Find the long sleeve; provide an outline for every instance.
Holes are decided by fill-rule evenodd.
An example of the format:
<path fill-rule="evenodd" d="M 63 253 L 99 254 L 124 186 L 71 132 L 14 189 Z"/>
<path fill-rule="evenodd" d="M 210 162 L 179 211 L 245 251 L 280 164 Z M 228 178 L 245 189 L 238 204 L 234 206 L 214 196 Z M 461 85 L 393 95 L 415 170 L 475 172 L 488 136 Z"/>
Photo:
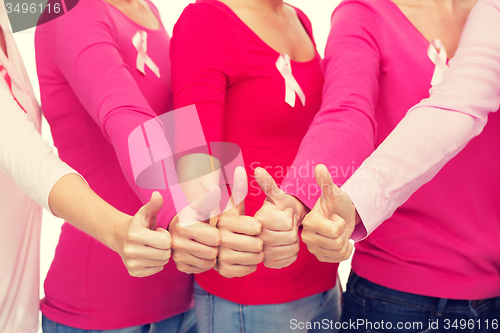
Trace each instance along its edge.
<path fill-rule="evenodd" d="M 129 184 L 143 202 L 148 202 L 153 190 L 142 189 L 137 185 L 133 174 L 128 143 L 130 133 L 139 126 L 158 115 L 148 103 L 137 83 L 130 73 L 123 57 L 137 56 L 137 52 L 131 41 L 129 45 L 130 49 L 120 48 L 116 40 L 122 37 L 103 2 L 90 2 L 80 4 L 75 10 L 54 22 L 54 33 L 48 29 L 45 33 L 51 35 L 50 45 L 40 44 L 40 57 L 42 52 L 53 53 L 53 63 L 68 82 L 73 92 L 88 113 L 98 125 L 104 135 L 113 146 L 124 174 Z M 164 199 L 164 205 L 158 216 L 158 225 L 166 227 L 176 213 L 170 190 L 158 188 Z M 150 45 L 149 49 L 161 47 L 157 45 Z M 147 67 L 147 75 L 154 75 Z M 166 109 L 162 112 L 170 111 Z"/>
<path fill-rule="evenodd" d="M 29 121 L 26 114 L 14 99 L 4 79 L 0 76 L 0 170 L 11 176 L 25 193 L 41 206 L 50 211 L 48 200 L 50 192 L 57 181 L 66 174 L 78 173 L 57 157 L 48 143 L 44 141 L 32 122 Z"/>
<path fill-rule="evenodd" d="M 198 4 L 187 7 L 175 26 L 171 44 L 172 74 L 172 83 L 174 98 L 174 108 L 181 108 L 195 103 L 205 136 L 206 142 L 223 142 L 223 129 L 226 100 L 226 89 L 229 83 L 229 76 L 232 76 L 235 68 L 240 68 L 238 46 L 236 39 L 224 13 L 208 4 Z"/>
<path fill-rule="evenodd" d="M 329 35 L 322 67 L 325 79 L 322 104 L 301 144 L 296 158 L 281 187 L 284 191 L 295 196 L 311 209 L 321 194 L 316 182 L 313 169 L 314 165 L 321 163 L 327 166 L 335 183 L 342 184 L 354 171 L 353 167 L 359 165 L 374 149 L 374 140 L 376 132 L 375 109 L 378 100 L 380 67 L 379 29 L 376 13 L 363 3 L 351 2 L 347 4 L 341 4 L 333 14 L 331 30 Z M 309 171 L 304 173 L 304 167 Z"/>
<path fill-rule="evenodd" d="M 455 57 L 450 62 L 450 69 L 446 72 L 442 82 L 431 89 L 429 98 L 414 106 L 388 137 L 345 184 L 343 188 L 351 197 L 362 220 L 367 236 L 385 220 L 421 186 L 433 178 L 445 164 L 463 149 L 471 139 L 479 135 L 487 122 L 488 114 L 498 110 L 500 101 L 500 0 L 480 0 L 471 12 Z M 363 238 L 361 232 L 352 238 L 359 241 Z M 364 170 L 378 170 L 369 174 Z"/>

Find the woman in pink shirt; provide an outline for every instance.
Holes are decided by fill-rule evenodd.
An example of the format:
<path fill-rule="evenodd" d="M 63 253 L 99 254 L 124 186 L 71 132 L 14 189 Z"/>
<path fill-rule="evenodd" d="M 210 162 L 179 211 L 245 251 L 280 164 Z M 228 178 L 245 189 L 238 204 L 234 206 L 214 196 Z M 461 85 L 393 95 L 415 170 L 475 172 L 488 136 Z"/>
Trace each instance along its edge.
<path fill-rule="evenodd" d="M 338 318 L 339 298 L 339 287 L 336 283 L 336 266 L 319 262 L 299 240 L 297 223 L 261 224 L 254 216 L 267 198 L 254 179 L 254 170 L 259 166 L 267 169 L 280 182 L 295 156 L 301 140 L 320 105 L 323 80 L 320 69 L 320 58 L 315 48 L 310 22 L 303 12 L 280 1 L 235 1 L 200 0 L 186 8 L 174 29 L 171 52 L 172 62 L 172 80 L 175 109 L 195 103 L 207 142 L 231 142 L 240 146 L 248 176 L 248 194 L 244 204 L 221 215 L 217 226 L 223 238 L 218 248 L 198 243 L 189 248 L 189 234 L 175 222 L 169 226 L 172 234 L 173 258 L 180 270 L 196 274 L 195 305 L 199 329 L 203 332 L 288 332 L 292 329 L 301 332 L 308 331 L 305 323 L 312 320 L 329 322 Z M 203 162 L 202 157 L 190 155 L 181 157 L 178 163 L 185 165 Z M 218 252 L 217 265 L 214 260 L 200 259 L 199 253 Z M 290 210 L 278 213 L 292 218 L 294 213 Z"/>
<path fill-rule="evenodd" d="M 35 43 L 42 104 L 61 158 L 86 178 L 92 189 L 105 200 L 123 212 L 132 213 L 142 206 L 141 201 L 149 200 L 153 191 L 140 188 L 136 185 L 132 169 L 128 144 L 129 133 L 145 122 L 171 110 L 172 98 L 170 81 L 169 38 L 162 24 L 156 9 L 149 1 L 88 0 L 80 2 L 68 13 L 37 28 Z M 43 329 L 47 332 L 79 332 L 83 330 L 114 330 L 126 328 L 153 331 L 184 332 L 194 328 L 193 295 L 193 277 L 177 270 L 173 261 L 162 267 L 155 267 L 159 258 L 151 261 L 150 274 L 157 273 L 145 278 L 131 277 L 117 254 L 73 227 L 64 223 L 54 260 L 45 281 L 45 297 L 42 301 Z M 166 229 L 175 214 L 171 193 L 162 189 L 164 204 L 157 217 L 157 225 Z"/>
<path fill-rule="evenodd" d="M 352 264 L 353 270 L 344 299 L 344 311 L 339 328 L 356 331 L 420 331 L 431 330 L 446 331 L 463 328 L 465 322 L 477 331 L 496 330 L 500 314 L 500 242 L 499 219 L 500 179 L 497 168 L 500 158 L 498 154 L 500 122 L 500 114 L 491 114 L 482 134 L 473 140 L 428 183 L 417 191 L 386 221 L 373 232 L 373 225 L 360 223 L 354 226 L 352 212 L 347 225 L 326 204 L 329 194 L 328 183 L 321 183 L 326 175 L 317 175 L 326 194 L 318 200 L 321 191 L 316 187 L 314 193 L 302 191 L 316 183 L 313 169 L 305 178 L 289 173 L 282 185 L 284 190 L 315 210 L 304 221 L 303 238 L 311 252 L 323 261 L 335 262 L 347 258 L 350 253 L 349 237 L 358 240 L 368 237 L 357 244 Z M 456 49 L 468 14 L 475 2 L 438 2 L 412 3 L 408 1 L 345 0 L 334 12 L 324 63 L 325 83 L 323 104 L 301 145 L 294 167 L 322 163 L 326 165 L 335 183 L 343 183 L 361 163 L 389 134 L 412 106 L 427 97 L 431 83 L 436 84 L 446 69 L 447 56 L 452 57 Z M 382 174 L 381 183 L 392 184 L 408 173 L 420 172 L 420 161 L 417 156 L 410 168 Z M 369 177 L 378 170 L 374 164 L 373 168 L 359 170 L 358 177 Z M 347 188 L 361 198 L 368 187 Z M 318 224 L 311 221 L 320 214 L 329 216 Z M 422 155 L 436 147 L 426 146 Z"/>

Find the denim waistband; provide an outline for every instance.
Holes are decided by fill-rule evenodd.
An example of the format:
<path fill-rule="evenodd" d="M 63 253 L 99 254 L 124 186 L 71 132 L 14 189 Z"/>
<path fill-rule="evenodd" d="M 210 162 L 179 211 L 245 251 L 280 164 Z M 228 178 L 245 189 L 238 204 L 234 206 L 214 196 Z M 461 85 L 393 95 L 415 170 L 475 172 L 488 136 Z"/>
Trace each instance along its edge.
<path fill-rule="evenodd" d="M 467 313 L 472 312 L 480 313 L 495 307 L 500 308 L 500 297 L 476 300 L 461 300 L 433 297 L 403 292 L 388 288 L 371 282 L 366 279 L 359 276 L 352 271 L 348 281 L 347 292 L 353 293 L 358 297 L 381 300 L 412 307 L 418 308 L 424 311 L 429 311 L 441 314 L 449 312 L 458 313 L 462 312 Z"/>

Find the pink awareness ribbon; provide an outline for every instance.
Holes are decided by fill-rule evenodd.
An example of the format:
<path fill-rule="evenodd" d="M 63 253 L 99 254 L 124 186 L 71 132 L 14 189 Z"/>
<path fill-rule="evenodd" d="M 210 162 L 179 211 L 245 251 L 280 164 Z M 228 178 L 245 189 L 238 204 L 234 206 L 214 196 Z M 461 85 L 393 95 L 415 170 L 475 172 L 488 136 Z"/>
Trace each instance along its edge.
<path fill-rule="evenodd" d="M 139 31 L 132 37 L 132 42 L 138 52 L 136 64 L 137 69 L 144 74 L 146 74 L 145 70 L 145 66 L 148 66 L 152 71 L 159 79 L 160 75 L 160 71 L 158 67 L 148 55 L 147 52 L 147 33 L 144 31 Z"/>
<path fill-rule="evenodd" d="M 447 53 L 442 43 L 439 39 L 434 39 L 429 45 L 427 53 L 429 58 L 435 65 L 434 72 L 431 81 L 432 86 L 436 85 L 442 81 L 444 73 L 448 70 L 447 59 Z"/>
<path fill-rule="evenodd" d="M 296 95 L 298 95 L 300 99 L 303 106 L 305 106 L 306 97 L 297 81 L 295 79 L 293 75 L 290 61 L 290 57 L 286 54 L 281 54 L 276 62 L 276 66 L 278 70 L 283 77 L 285 81 L 286 90 L 285 95 L 285 102 L 294 108 L 296 99 Z"/>

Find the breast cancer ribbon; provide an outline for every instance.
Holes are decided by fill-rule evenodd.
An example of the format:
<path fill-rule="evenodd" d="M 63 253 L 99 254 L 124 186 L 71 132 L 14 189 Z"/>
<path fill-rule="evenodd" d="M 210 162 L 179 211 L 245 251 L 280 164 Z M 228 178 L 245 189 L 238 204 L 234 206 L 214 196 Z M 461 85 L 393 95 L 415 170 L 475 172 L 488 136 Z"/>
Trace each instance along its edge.
<path fill-rule="evenodd" d="M 278 70 L 283 77 L 285 81 L 286 90 L 285 97 L 285 102 L 294 108 L 296 99 L 296 93 L 300 99 L 303 106 L 305 106 L 306 97 L 298 83 L 295 79 L 293 75 L 290 61 L 290 57 L 286 54 L 281 54 L 276 62 L 276 66 Z"/>
<path fill-rule="evenodd" d="M 429 45 L 427 53 L 429 58 L 435 65 L 435 67 L 431 82 L 432 86 L 436 85 L 441 82 L 444 74 L 448 70 L 447 59 L 447 53 L 442 43 L 439 39 L 434 39 Z"/>
<path fill-rule="evenodd" d="M 146 64 L 159 79 L 160 76 L 160 71 L 157 65 L 153 61 L 147 54 L 147 33 L 144 31 L 139 31 L 132 37 L 132 42 L 138 52 L 136 64 L 137 69 L 144 74 L 146 74 L 145 69 Z"/>

